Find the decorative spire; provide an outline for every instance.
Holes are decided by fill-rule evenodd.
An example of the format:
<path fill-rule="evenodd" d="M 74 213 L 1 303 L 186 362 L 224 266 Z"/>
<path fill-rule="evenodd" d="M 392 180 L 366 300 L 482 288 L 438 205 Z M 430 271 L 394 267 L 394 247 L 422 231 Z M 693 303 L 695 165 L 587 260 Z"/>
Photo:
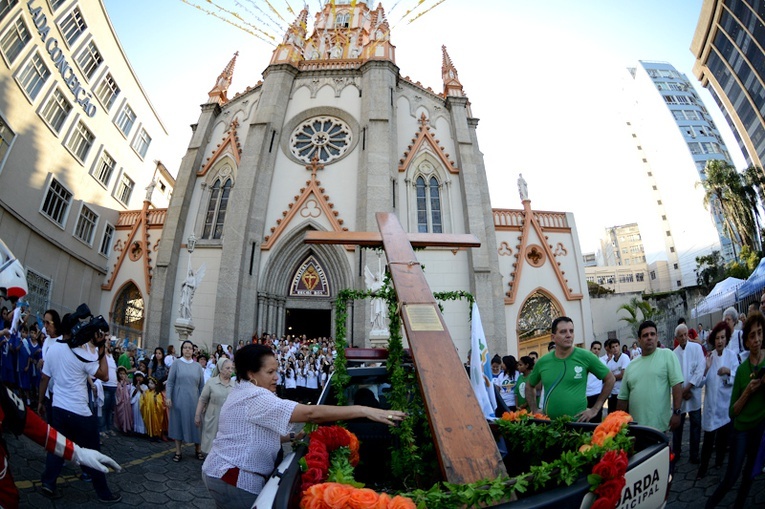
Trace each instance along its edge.
<path fill-rule="evenodd" d="M 227 95 L 228 89 L 231 84 L 238 51 L 237 51 L 217 79 L 216 83 L 208 95 L 208 102 L 215 102 L 221 105 L 225 104 L 228 100 Z"/>
<path fill-rule="evenodd" d="M 442 45 L 442 51 L 443 55 L 442 64 L 442 75 L 444 86 L 444 95 L 449 96 L 464 97 L 465 95 L 463 88 L 459 80 L 457 71 L 447 51 L 446 47 Z"/>

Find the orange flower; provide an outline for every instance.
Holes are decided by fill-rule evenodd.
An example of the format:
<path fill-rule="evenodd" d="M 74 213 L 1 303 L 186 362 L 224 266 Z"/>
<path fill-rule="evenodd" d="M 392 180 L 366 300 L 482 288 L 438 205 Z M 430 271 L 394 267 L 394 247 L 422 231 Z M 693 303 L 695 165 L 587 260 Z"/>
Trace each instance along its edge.
<path fill-rule="evenodd" d="M 355 489 L 351 494 L 348 503 L 353 509 L 375 509 L 375 508 L 380 497 L 374 490 L 364 488 L 362 489 Z"/>
<path fill-rule="evenodd" d="M 388 509 L 416 509 L 416 506 L 412 500 L 406 497 L 400 496 L 395 496 L 388 505 Z"/>
<path fill-rule="evenodd" d="M 608 414 L 606 420 L 613 420 L 623 425 L 633 421 L 631 415 L 626 412 L 622 411 L 615 411 Z"/>
<path fill-rule="evenodd" d="M 325 484 L 316 484 L 307 489 L 302 496 L 300 503 L 300 509 L 328 509 L 328 506 L 324 502 L 323 495 L 327 485 Z"/>
<path fill-rule="evenodd" d="M 350 487 L 350 486 L 337 483 L 323 483 L 327 486 L 323 495 L 324 503 L 333 508 L 341 508 L 345 506 L 350 498 L 351 492 L 354 488 Z"/>
<path fill-rule="evenodd" d="M 616 435 L 608 433 L 601 429 L 596 429 L 594 433 L 592 438 L 591 443 L 595 445 L 601 446 L 604 444 L 605 440 Z"/>
<path fill-rule="evenodd" d="M 387 509 L 390 502 L 390 496 L 385 493 L 381 493 L 374 508 L 375 509 Z"/>
<path fill-rule="evenodd" d="M 536 419 L 549 421 L 550 420 L 548 416 L 544 414 L 540 413 L 535 413 L 531 415 L 533 416 L 532 417 Z"/>
<path fill-rule="evenodd" d="M 579 452 L 584 453 L 592 449 L 592 445 L 590 444 L 584 444 L 579 448 Z"/>

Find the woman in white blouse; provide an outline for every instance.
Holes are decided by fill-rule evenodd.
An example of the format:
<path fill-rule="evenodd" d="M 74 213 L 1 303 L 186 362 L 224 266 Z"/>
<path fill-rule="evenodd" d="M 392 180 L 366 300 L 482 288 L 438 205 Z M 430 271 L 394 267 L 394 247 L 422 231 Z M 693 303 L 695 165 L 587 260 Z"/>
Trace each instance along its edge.
<path fill-rule="evenodd" d="M 739 364 L 737 355 L 726 347 L 731 339 L 731 330 L 725 321 L 718 323 L 709 334 L 715 349 L 707 354 L 705 375 L 702 382 L 705 392 L 704 405 L 702 415 L 702 427 L 705 431 L 697 479 L 701 479 L 706 475 L 713 448 L 716 452 L 715 466 L 720 467 L 723 462 L 730 435 L 732 423 L 729 414 L 729 409 L 734 377 Z"/>
<path fill-rule="evenodd" d="M 251 344 L 237 350 L 234 361 L 238 380 L 221 410 L 218 431 L 211 450 L 202 467 L 202 478 L 217 507 L 227 509 L 251 507 L 274 468 L 278 452 L 282 447 L 281 443 L 290 440 L 290 422 L 311 422 L 316 423 L 363 418 L 390 425 L 403 420 L 407 414 L 399 411 L 380 409 L 362 406 L 303 405 L 293 401 L 278 398 L 275 394 L 278 378 L 278 364 L 271 349 L 263 345 Z"/>

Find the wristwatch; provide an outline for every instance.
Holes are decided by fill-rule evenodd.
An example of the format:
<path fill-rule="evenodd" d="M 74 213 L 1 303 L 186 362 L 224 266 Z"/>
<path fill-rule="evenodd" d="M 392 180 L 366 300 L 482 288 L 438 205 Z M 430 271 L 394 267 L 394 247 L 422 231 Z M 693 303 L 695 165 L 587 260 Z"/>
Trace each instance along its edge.
<path fill-rule="evenodd" d="M 289 437 L 290 437 L 290 441 L 295 441 L 296 436 L 294 432 L 290 432 Z"/>
<path fill-rule="evenodd" d="M 674 409 L 673 412 L 673 414 L 678 416 L 682 415 L 682 413 L 681 409 Z"/>

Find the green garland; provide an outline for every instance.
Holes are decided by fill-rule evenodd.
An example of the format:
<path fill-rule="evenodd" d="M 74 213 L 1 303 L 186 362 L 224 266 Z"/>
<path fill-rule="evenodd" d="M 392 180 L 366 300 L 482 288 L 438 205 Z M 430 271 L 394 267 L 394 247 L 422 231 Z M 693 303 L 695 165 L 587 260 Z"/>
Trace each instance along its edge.
<path fill-rule="evenodd" d="M 346 404 L 345 390 L 350 380 L 347 370 L 347 360 L 345 354 L 348 316 L 347 307 L 349 301 L 371 298 L 381 298 L 387 303 L 389 326 L 388 354 L 387 367 L 391 383 L 391 392 L 389 398 L 391 408 L 407 412 L 409 416 L 390 431 L 398 439 L 391 448 L 391 467 L 394 474 L 405 487 L 428 485 L 436 481 L 440 471 L 437 461 L 433 440 L 420 391 L 410 389 L 417 386 L 416 374 L 412 366 L 405 366 L 402 361 L 404 353 L 398 302 L 389 272 L 385 273 L 382 287 L 377 292 L 346 289 L 339 292 L 336 303 L 335 343 L 337 354 L 335 361 L 335 373 L 332 379 L 338 405 Z M 438 302 L 439 308 L 443 312 L 442 302 L 465 299 L 469 302 L 471 316 L 474 297 L 469 292 L 460 290 L 448 292 L 434 292 L 434 297 Z"/>

